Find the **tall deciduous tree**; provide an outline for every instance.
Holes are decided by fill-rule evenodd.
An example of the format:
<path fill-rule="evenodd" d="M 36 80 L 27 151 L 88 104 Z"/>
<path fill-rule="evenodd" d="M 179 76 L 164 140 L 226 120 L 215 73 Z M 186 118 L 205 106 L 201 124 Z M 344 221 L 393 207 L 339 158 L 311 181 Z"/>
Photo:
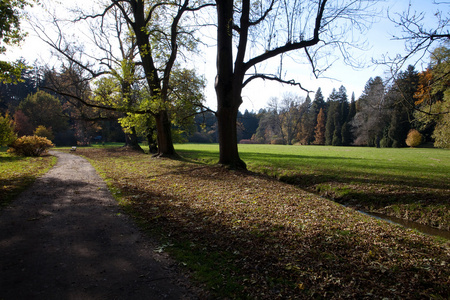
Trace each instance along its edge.
<path fill-rule="evenodd" d="M 245 163 L 240 159 L 237 144 L 237 132 L 236 121 L 238 110 L 242 102 L 241 93 L 243 88 L 254 79 L 260 78 L 287 83 L 295 83 L 276 75 L 258 72 L 256 68 L 260 63 L 289 52 L 304 50 L 306 59 L 311 63 L 314 73 L 318 74 L 321 70 L 317 64 L 317 50 L 329 45 L 342 46 L 339 42 L 344 42 L 346 33 L 351 29 L 363 29 L 365 21 L 369 21 L 367 7 L 373 2 L 369 1 L 329 1 L 325 0 L 296 2 L 272 0 L 253 3 L 249 0 L 236 1 L 230 0 L 216 0 L 217 14 L 217 73 L 215 85 L 217 100 L 217 114 L 219 133 L 220 154 L 219 163 L 234 168 L 246 168 Z M 267 41 L 262 45 L 256 48 L 255 55 L 251 55 L 248 50 L 253 41 L 257 44 L 261 41 Z M 237 49 L 233 54 L 234 44 L 235 37 Z M 340 47 L 342 51 L 349 48 Z M 257 71 L 249 73 L 252 69 Z M 348 60 L 351 56 L 345 56 Z"/>
<path fill-rule="evenodd" d="M 300 105 L 301 99 L 297 96 L 291 93 L 285 93 L 281 101 L 276 98 L 272 98 L 269 103 L 268 111 L 262 114 L 258 129 L 257 129 L 255 138 L 259 142 L 266 143 L 287 144 L 291 145 L 294 141 L 295 137 L 298 135 L 299 123 L 301 119 L 301 108 L 305 102 Z M 309 106 L 311 101 L 309 101 L 305 106 Z"/>
<path fill-rule="evenodd" d="M 268 143 L 275 142 L 275 140 L 279 138 L 282 142 L 281 133 L 281 127 L 279 123 L 278 111 L 272 109 L 266 110 L 260 111 L 259 116 L 260 118 L 259 125 L 256 131 L 254 139 L 258 143 Z"/>
<path fill-rule="evenodd" d="M 386 97 L 386 105 L 389 106 L 390 112 L 390 122 L 388 132 L 388 137 L 391 139 L 393 147 L 404 147 L 406 137 L 411 127 L 415 106 L 414 95 L 417 90 L 419 77 L 417 72 L 411 64 L 406 71 L 400 73 L 388 91 Z"/>
<path fill-rule="evenodd" d="M 431 16 L 420 10 L 416 10 L 411 0 L 407 9 L 400 13 L 387 15 L 395 27 L 399 28 L 398 33 L 392 38 L 404 42 L 406 52 L 403 54 L 397 54 L 394 58 L 388 57 L 384 57 L 377 63 L 389 66 L 392 75 L 391 80 L 395 82 L 405 71 L 404 68 L 407 64 L 414 66 L 431 53 L 433 48 L 450 42 L 450 15 L 448 12 L 448 2 L 444 1 L 430 1 L 427 5 L 432 7 L 433 15 Z M 412 95 L 405 91 L 403 94 L 409 97 L 398 98 L 404 100 L 403 106 L 412 108 L 413 110 L 420 111 L 425 114 L 433 114 L 430 109 L 436 102 L 430 101 L 427 108 L 421 105 L 414 105 L 414 101 L 421 101 L 420 99 L 408 98 Z M 426 89 L 418 92 L 423 92 L 427 93 Z"/>
<path fill-rule="evenodd" d="M 430 57 L 430 68 L 423 72 L 421 77 L 419 77 L 419 86 L 415 96 L 417 108 L 414 114 L 415 118 L 419 122 L 421 131 L 432 131 L 432 139 L 433 137 L 435 147 L 450 148 L 450 49 L 446 46 L 435 48 Z"/>
<path fill-rule="evenodd" d="M 104 1 L 102 6 L 94 7 L 95 12 L 82 13 L 77 21 L 97 20 L 94 27 L 94 40 L 98 41 L 99 35 L 95 35 L 96 30 L 108 31 L 106 24 L 112 24 L 108 18 L 115 20 L 119 18 L 125 21 L 130 34 L 128 40 L 136 44 L 139 54 L 139 60 L 134 63 L 141 68 L 151 103 L 148 107 L 138 113 L 147 113 L 153 116 L 156 124 L 159 155 L 170 156 L 175 154 L 171 129 L 172 125 L 170 118 L 170 80 L 177 56 L 182 49 L 189 51 L 194 49 L 196 42 L 193 29 L 187 26 L 196 24 L 189 23 L 187 14 L 197 11 L 201 8 L 209 5 L 202 2 L 191 2 L 187 0 L 153 1 L 137 0 L 119 0 L 115 1 Z M 101 50 L 107 50 L 107 55 L 94 60 L 94 65 L 77 61 L 93 78 L 110 72 L 103 67 L 114 59 L 115 52 L 110 50 L 120 46 L 102 37 L 102 43 L 98 45 Z M 63 54 L 65 50 L 60 47 L 60 40 L 49 42 Z M 87 57 L 91 59 L 96 58 L 95 54 L 90 53 Z M 45 28 L 41 28 L 41 35 L 45 32 Z"/>
<path fill-rule="evenodd" d="M 15 130 L 17 133 L 19 137 L 26 135 L 32 135 L 34 130 L 33 126 L 30 122 L 28 117 L 20 110 L 16 110 L 15 115 L 14 113 Z"/>
<path fill-rule="evenodd" d="M 21 19 L 23 11 L 26 6 L 30 5 L 30 1 L 24 0 L 2 0 L 0 3 L 0 55 L 6 52 L 6 46 L 18 45 L 25 38 L 25 34 L 21 29 Z M 0 60 L 0 81 L 5 82 L 17 82 L 20 78 L 21 72 L 25 66 L 22 61 L 10 62 Z"/>
<path fill-rule="evenodd" d="M 21 78 L 20 82 L 11 83 L 5 82 L 0 82 L 0 111 L 4 112 L 9 111 L 13 115 L 15 111 L 21 100 L 23 100 L 28 94 L 33 93 L 37 91 L 37 85 L 39 81 L 38 71 L 38 67 L 36 66 L 32 68 L 26 68 L 21 71 L 20 78 Z M 28 64 L 24 61 L 20 62 L 24 65 Z"/>
<path fill-rule="evenodd" d="M 52 128 L 53 132 L 58 132 L 63 130 L 67 128 L 67 120 L 63 113 L 63 108 L 59 100 L 51 95 L 43 91 L 40 91 L 28 96 L 20 103 L 19 108 L 28 118 L 34 129 L 36 129 L 40 124 L 48 128 Z"/>
<path fill-rule="evenodd" d="M 195 71 L 187 69 L 182 69 L 177 67 L 173 71 L 170 81 L 170 90 L 168 96 L 168 110 L 172 125 L 173 137 L 175 141 L 179 142 L 183 140 L 183 136 L 194 128 L 194 116 L 203 103 L 204 99 L 203 91 L 205 84 L 203 77 L 197 75 Z M 120 119 L 120 123 L 130 133 L 135 125 L 137 134 L 146 137 L 150 145 L 155 143 L 153 133 L 156 132 L 155 123 L 147 114 L 141 112 L 152 103 L 148 91 L 135 91 L 141 99 L 135 104 L 139 105 L 134 109 L 136 113 L 131 110 L 127 113 L 126 117 Z"/>
<path fill-rule="evenodd" d="M 407 61 L 415 56 L 420 59 L 429 53 L 433 46 L 442 42 L 448 42 L 450 39 L 450 16 L 448 13 L 448 3 L 444 1 L 434 1 L 430 3 L 435 9 L 433 22 L 423 11 L 414 10 L 414 6 L 411 0 L 407 10 L 400 13 L 388 16 L 393 24 L 400 29 L 400 33 L 392 37 L 395 39 L 404 41 L 406 50 L 406 55 L 398 55 L 393 59 L 383 60 L 383 63 L 390 63 L 392 71 L 394 75 L 401 71 L 402 67 L 406 65 Z"/>
<path fill-rule="evenodd" d="M 280 111 L 280 115 L 279 113 L 282 135 L 284 140 L 284 144 L 292 145 L 293 142 L 298 130 L 298 126 L 301 119 L 303 113 L 308 109 L 311 102 L 310 99 L 308 102 L 304 101 L 301 106 L 300 103 L 301 101 L 298 96 L 291 94 L 285 94 L 281 102 Z"/>
<path fill-rule="evenodd" d="M 370 78 L 366 84 L 363 92 L 356 103 L 356 113 L 351 123 L 355 140 L 354 144 L 358 145 L 379 146 L 381 138 L 382 139 L 384 130 L 388 123 L 389 117 L 385 102 L 385 87 L 381 77 L 375 77 L 374 79 Z"/>

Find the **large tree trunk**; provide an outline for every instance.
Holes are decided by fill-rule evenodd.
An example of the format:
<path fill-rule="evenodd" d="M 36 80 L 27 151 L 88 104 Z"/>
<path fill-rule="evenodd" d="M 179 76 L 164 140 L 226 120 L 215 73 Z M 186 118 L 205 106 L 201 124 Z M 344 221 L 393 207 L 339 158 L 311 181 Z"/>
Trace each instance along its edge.
<path fill-rule="evenodd" d="M 158 156 L 176 156 L 175 150 L 173 144 L 171 129 L 171 122 L 170 122 L 167 110 L 160 110 L 155 116 L 157 132 L 158 148 Z"/>
<path fill-rule="evenodd" d="M 147 138 L 149 150 L 149 153 L 153 154 L 157 154 L 158 152 L 157 140 L 155 140 L 153 136 L 154 132 L 156 129 L 151 122 L 150 118 L 149 120 L 148 118 L 147 125 L 148 126 L 147 133 Z"/>
<path fill-rule="evenodd" d="M 242 102 L 240 94 L 241 90 L 242 80 L 239 81 L 233 71 L 232 19 L 233 19 L 233 0 L 223 0 L 221 1 L 216 1 L 217 5 L 218 21 L 218 31 L 217 39 L 218 43 L 217 50 L 217 73 L 215 85 L 218 106 L 217 111 L 220 156 L 219 163 L 227 167 L 238 169 L 245 169 L 246 165 L 239 157 L 237 142 L 237 127 L 236 129 L 237 114 L 239 107 Z"/>
<path fill-rule="evenodd" d="M 144 70 L 151 96 L 159 101 L 164 102 L 168 99 L 163 99 L 163 94 L 161 91 L 161 80 L 158 75 L 158 71 L 155 66 L 151 51 L 149 33 L 142 29 L 147 27 L 143 2 L 134 7 L 135 11 L 134 12 L 135 22 L 133 28 L 140 51 L 139 51 L 142 62 L 142 66 Z M 160 108 L 159 111 L 153 114 L 155 118 L 156 124 L 158 148 L 158 156 L 176 156 L 173 144 L 171 129 L 171 124 L 168 113 L 166 109 Z"/>
<path fill-rule="evenodd" d="M 217 112 L 217 116 L 219 137 L 219 145 L 220 155 L 219 164 L 220 164 L 233 169 L 246 169 L 246 163 L 240 159 L 238 151 L 237 138 L 237 128 L 236 124 L 237 118 L 237 114 L 239 106 L 236 105 L 231 107 L 219 107 Z M 218 93 L 217 98 L 225 96 L 223 95 L 219 95 Z"/>
<path fill-rule="evenodd" d="M 133 127 L 131 128 L 132 132 L 130 134 L 126 134 L 126 144 L 125 146 L 137 151 L 144 152 L 144 150 L 140 147 L 135 127 Z"/>

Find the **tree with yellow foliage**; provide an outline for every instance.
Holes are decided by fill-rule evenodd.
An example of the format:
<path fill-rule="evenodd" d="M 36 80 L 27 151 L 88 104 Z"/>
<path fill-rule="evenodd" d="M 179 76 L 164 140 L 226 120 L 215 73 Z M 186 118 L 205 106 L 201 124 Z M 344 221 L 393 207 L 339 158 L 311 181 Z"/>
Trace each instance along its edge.
<path fill-rule="evenodd" d="M 431 58 L 430 68 L 421 73 L 419 86 L 415 95 L 417 108 L 415 115 L 416 119 L 421 123 L 421 129 L 425 129 L 434 126 L 434 130 L 432 136 L 435 141 L 434 146 L 442 148 L 450 148 L 450 48 L 443 46 L 436 48 L 432 53 Z"/>
<path fill-rule="evenodd" d="M 14 141 L 17 137 L 16 133 L 14 131 L 14 124 L 10 117 L 8 113 L 7 112 L 5 116 L 4 116 L 0 114 L 0 146 L 4 146 L 8 145 Z"/>

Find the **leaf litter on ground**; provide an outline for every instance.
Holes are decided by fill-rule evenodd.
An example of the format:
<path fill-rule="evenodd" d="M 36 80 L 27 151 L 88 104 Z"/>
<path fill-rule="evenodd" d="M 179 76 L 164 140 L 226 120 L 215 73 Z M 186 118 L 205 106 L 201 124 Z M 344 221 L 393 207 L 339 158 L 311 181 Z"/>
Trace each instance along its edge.
<path fill-rule="evenodd" d="M 114 189 L 120 190 L 122 206 L 132 214 L 141 225 L 160 238 L 163 246 L 156 250 L 170 252 L 216 298 L 281 299 L 326 298 L 397 299 L 421 299 L 425 298 L 448 299 L 450 295 L 450 273 L 449 269 L 450 247 L 449 241 L 436 239 L 383 221 L 377 220 L 291 185 L 286 184 L 272 178 L 248 172 L 231 171 L 217 166 L 197 164 L 178 160 L 154 159 L 147 155 L 109 149 L 80 149 L 77 154 L 85 155 Z"/>

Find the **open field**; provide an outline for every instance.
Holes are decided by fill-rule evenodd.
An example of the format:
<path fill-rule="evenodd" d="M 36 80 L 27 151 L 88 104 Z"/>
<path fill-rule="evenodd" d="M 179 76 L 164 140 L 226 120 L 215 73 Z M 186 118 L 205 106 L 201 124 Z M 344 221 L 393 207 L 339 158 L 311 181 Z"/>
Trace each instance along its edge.
<path fill-rule="evenodd" d="M 382 221 L 374 219 L 290 184 L 283 183 L 268 176 L 247 172 L 230 171 L 216 166 L 183 160 L 154 159 L 147 155 L 115 149 L 80 148 L 76 153 L 87 157 L 107 182 L 123 208 L 146 230 L 162 242 L 155 251 L 167 251 L 216 299 L 278 299 L 298 298 L 419 299 L 428 298 L 445 299 L 450 296 L 450 246 L 448 240 L 437 239 Z M 379 156 L 353 157 L 343 148 L 336 148 L 336 152 L 328 155 L 327 161 L 334 172 L 339 170 L 338 162 L 344 159 L 352 162 L 352 173 L 370 181 L 383 178 L 383 167 L 378 167 L 374 175 L 362 171 L 367 167 L 375 168 L 381 164 Z M 291 172 L 300 172 L 293 162 L 299 154 L 281 154 L 276 150 L 278 161 L 265 166 L 265 173 L 278 177 L 291 176 Z M 263 157 L 262 150 L 253 151 L 240 149 L 252 170 L 263 170 Z M 310 161 L 310 168 L 301 167 L 313 177 L 313 162 L 322 159 L 318 149 L 310 148 L 312 152 L 302 155 Z M 192 156 L 201 154 L 193 145 L 178 145 L 178 152 Z M 208 154 L 203 148 L 201 156 L 216 161 L 214 149 Z M 404 164 L 399 162 L 399 166 L 389 178 L 392 182 Z M 438 189 L 428 179 L 424 178 L 424 187 Z M 385 172 L 390 172 L 389 158 L 384 164 Z M 282 165 L 287 172 L 279 175 L 269 171 L 280 172 Z M 326 168 L 317 177 L 326 178 Z M 444 180 L 441 173 L 436 180 Z M 402 179 L 408 182 L 409 175 Z"/>
<path fill-rule="evenodd" d="M 448 222 L 448 195 L 449 151 L 433 149 L 383 149 L 339 147 L 240 145 L 241 156 L 247 163 L 251 172 L 230 171 L 213 165 L 218 159 L 218 145 L 176 145 L 177 151 L 184 156 L 184 160 L 153 159 L 149 156 L 112 147 L 104 148 L 98 147 L 78 148 L 76 154 L 86 156 L 106 180 L 121 206 L 150 234 L 160 240 L 160 246 L 156 250 L 170 253 L 214 299 L 232 298 L 236 299 L 336 298 L 387 299 L 446 299 L 450 297 L 450 241 L 433 238 L 414 231 L 366 216 L 348 207 L 341 206 L 325 198 L 333 199 L 353 206 L 379 210 L 397 206 L 401 209 L 409 209 L 409 215 L 419 212 L 427 217 L 422 219 L 437 221 L 441 227 Z M 31 159 L 12 157 L 0 153 L 1 196 L 11 197 L 56 162 L 50 157 Z"/>
<path fill-rule="evenodd" d="M 423 148 L 405 148 L 399 149 L 385 148 L 307 146 L 255 145 L 239 145 L 241 157 L 247 164 L 250 171 L 268 175 L 348 206 L 367 211 L 381 213 L 421 223 L 446 230 L 450 230 L 450 150 Z M 175 147 L 182 156 L 205 163 L 213 163 L 218 161 L 218 145 L 181 144 Z"/>
<path fill-rule="evenodd" d="M 12 199 L 34 182 L 37 177 L 47 172 L 56 162 L 56 158 L 49 155 L 41 157 L 21 157 L 10 155 L 4 152 L 0 152 L 0 208 L 9 204 Z"/>

